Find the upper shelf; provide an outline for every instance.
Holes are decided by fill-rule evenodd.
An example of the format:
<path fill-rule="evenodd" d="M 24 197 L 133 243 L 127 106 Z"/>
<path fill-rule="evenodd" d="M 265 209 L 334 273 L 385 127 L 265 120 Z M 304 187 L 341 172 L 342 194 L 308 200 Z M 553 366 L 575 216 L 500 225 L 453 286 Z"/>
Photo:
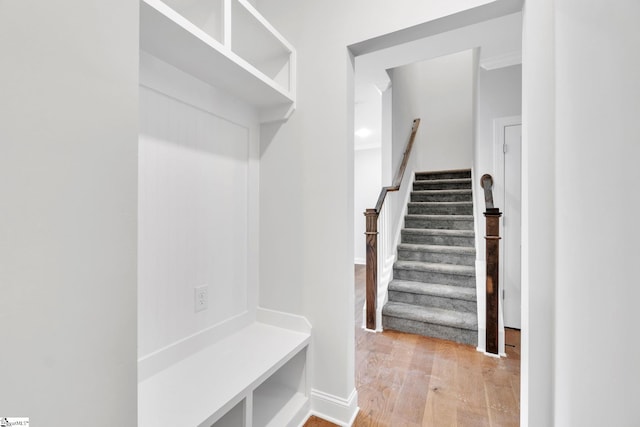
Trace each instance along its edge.
<path fill-rule="evenodd" d="M 295 50 L 246 0 L 203 0 L 186 2 L 179 0 L 141 0 L 140 19 L 140 48 L 166 62 L 211 85 L 224 89 L 259 109 L 261 122 L 288 118 L 295 105 Z"/>

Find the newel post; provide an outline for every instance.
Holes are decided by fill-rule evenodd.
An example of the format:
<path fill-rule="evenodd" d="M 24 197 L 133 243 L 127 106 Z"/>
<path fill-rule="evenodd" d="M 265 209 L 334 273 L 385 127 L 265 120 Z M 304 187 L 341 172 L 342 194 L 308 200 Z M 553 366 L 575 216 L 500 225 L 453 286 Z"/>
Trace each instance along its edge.
<path fill-rule="evenodd" d="M 377 263 L 378 259 L 377 250 L 377 234 L 378 212 L 374 209 L 366 209 L 365 215 L 366 219 L 366 310 L 366 328 L 372 330 L 376 330 L 377 289 Z"/>
<path fill-rule="evenodd" d="M 502 215 L 498 208 L 487 208 L 484 214 L 486 221 L 486 328 L 486 352 L 494 354 L 499 354 L 498 338 L 499 286 L 499 220 Z"/>

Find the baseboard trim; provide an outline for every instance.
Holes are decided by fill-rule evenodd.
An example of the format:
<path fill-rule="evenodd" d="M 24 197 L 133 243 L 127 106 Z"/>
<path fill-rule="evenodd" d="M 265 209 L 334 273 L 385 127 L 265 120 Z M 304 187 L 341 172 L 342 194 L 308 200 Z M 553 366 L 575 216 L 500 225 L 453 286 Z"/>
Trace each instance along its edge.
<path fill-rule="evenodd" d="M 354 388 L 349 397 L 344 399 L 315 389 L 311 391 L 311 409 L 309 416 L 313 415 L 343 427 L 348 427 L 352 426 L 358 413 L 359 409 L 357 402 L 357 390 Z"/>
<path fill-rule="evenodd" d="M 360 258 L 358 257 L 354 259 L 354 264 L 361 265 L 366 265 L 366 259 L 364 258 Z"/>

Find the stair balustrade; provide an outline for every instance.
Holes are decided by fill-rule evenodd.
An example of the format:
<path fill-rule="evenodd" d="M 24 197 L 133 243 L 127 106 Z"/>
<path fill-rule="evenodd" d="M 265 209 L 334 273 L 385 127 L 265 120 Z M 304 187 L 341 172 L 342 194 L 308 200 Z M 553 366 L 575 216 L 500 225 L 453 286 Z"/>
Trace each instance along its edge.
<path fill-rule="evenodd" d="M 499 231 L 499 220 L 502 215 L 498 208 L 494 207 L 493 198 L 493 178 L 488 174 L 484 174 L 481 178 L 481 185 L 484 190 L 485 203 L 486 209 L 484 213 L 486 220 L 486 284 L 485 288 L 486 296 L 486 353 L 499 354 L 499 343 L 498 338 L 499 322 L 498 318 L 499 306 L 499 240 L 501 239 Z"/>
<path fill-rule="evenodd" d="M 403 178 L 408 164 L 417 131 L 421 120 L 418 118 L 413 120 L 410 137 L 403 155 L 402 161 L 391 186 L 387 186 L 382 188 L 375 207 L 364 212 L 366 219 L 366 289 L 365 296 L 366 304 L 365 325 L 367 329 L 375 330 L 377 323 L 378 280 L 381 276 L 381 271 L 386 271 L 386 265 L 395 246 L 391 236 L 393 227 L 390 223 L 391 214 L 388 203 L 384 204 L 388 193 L 399 191 L 403 182 Z"/>

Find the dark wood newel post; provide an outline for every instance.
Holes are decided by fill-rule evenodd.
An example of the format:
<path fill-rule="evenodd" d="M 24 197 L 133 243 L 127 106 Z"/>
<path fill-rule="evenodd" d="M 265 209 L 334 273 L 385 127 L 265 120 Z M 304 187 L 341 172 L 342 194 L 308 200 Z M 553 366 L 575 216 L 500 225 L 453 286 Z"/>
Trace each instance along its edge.
<path fill-rule="evenodd" d="M 366 209 L 365 215 L 366 219 L 366 310 L 366 328 L 372 330 L 376 330 L 377 289 L 377 263 L 378 259 L 377 248 L 377 234 L 378 212 L 374 209 Z"/>
<path fill-rule="evenodd" d="M 494 207 L 492 190 L 493 184 L 493 180 L 490 174 L 484 174 L 481 178 L 481 185 L 484 190 L 486 209 L 484 215 L 486 219 L 486 233 L 485 237 L 486 241 L 486 353 L 499 354 L 498 336 L 499 316 L 499 234 L 499 220 L 502 215 L 498 208 Z"/>
<path fill-rule="evenodd" d="M 486 305 L 486 352 L 494 354 L 499 354 L 498 341 L 499 279 L 499 219 L 502 214 L 498 208 L 488 208 L 484 214 L 486 221 Z"/>

